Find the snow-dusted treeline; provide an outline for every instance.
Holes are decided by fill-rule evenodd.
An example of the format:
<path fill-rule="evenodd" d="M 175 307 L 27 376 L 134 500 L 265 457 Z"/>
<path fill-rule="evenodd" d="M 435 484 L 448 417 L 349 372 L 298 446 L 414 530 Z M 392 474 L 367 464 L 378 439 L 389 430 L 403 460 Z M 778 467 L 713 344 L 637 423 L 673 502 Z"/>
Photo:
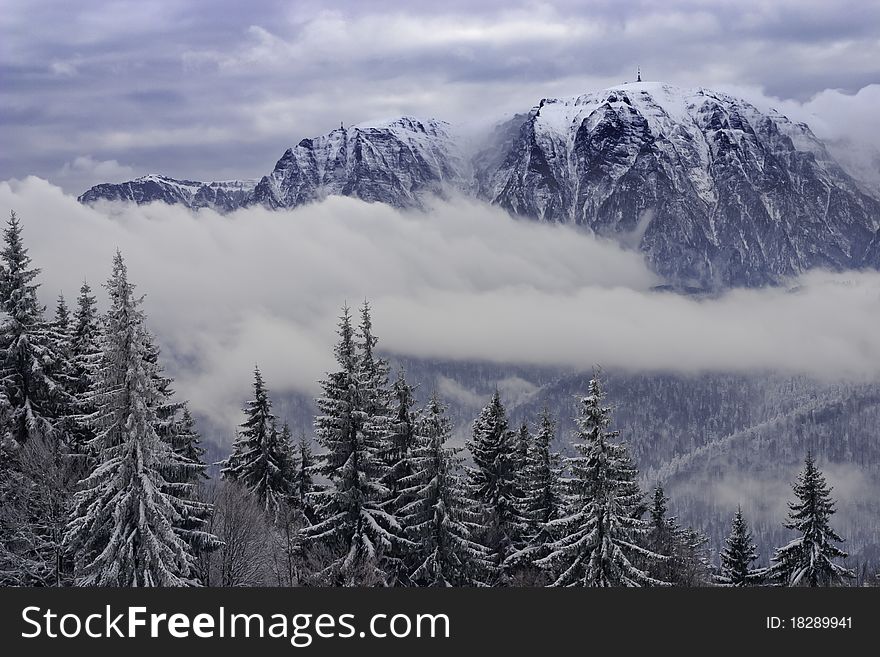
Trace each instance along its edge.
<path fill-rule="evenodd" d="M 274 413 L 269 387 L 258 367 L 253 374 L 253 395 L 217 481 L 208 478 L 195 422 L 159 364 L 159 353 L 121 253 L 115 254 L 106 288 L 110 309 L 99 315 L 91 288 L 83 282 L 73 310 L 61 296 L 51 318 L 38 301 L 38 275 L 22 239 L 22 224 L 13 213 L 6 225 L 0 265 L 0 584 L 51 586 L 576 586 L 827 585 L 848 582 L 854 575 L 839 562 L 847 556 L 830 521 L 835 509 L 830 490 L 810 454 L 798 480 L 786 525 L 795 538 L 775 552 L 769 568 L 754 568 L 758 556 L 742 511 L 733 517 L 729 537 L 717 565 L 699 528 L 682 526 L 669 512 L 663 488 L 643 492 L 626 437 L 612 429 L 613 416 L 598 369 L 581 395 L 569 458 L 554 453 L 558 420 L 547 410 L 514 426 L 497 391 L 475 419 L 465 452 L 451 444 L 452 425 L 444 403 L 435 392 L 421 407 L 403 370 L 391 375 L 389 363 L 379 355 L 368 302 L 353 317 L 349 307 L 342 308 L 334 351 L 336 366 L 321 381 L 313 436 L 297 436 Z"/>

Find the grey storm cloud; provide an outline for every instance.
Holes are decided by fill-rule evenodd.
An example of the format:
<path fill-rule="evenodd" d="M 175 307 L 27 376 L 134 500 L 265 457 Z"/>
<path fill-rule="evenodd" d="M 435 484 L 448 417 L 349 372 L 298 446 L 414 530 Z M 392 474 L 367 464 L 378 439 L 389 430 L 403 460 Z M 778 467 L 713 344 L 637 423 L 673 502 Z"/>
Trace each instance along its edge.
<path fill-rule="evenodd" d="M 767 104 L 782 104 L 823 124 L 842 125 L 854 97 L 868 110 L 878 80 L 880 4 L 866 0 L 819 1 L 681 0 L 618 2 L 354 2 L 226 2 L 154 0 L 138 3 L 85 0 L 80 3 L 12 0 L 0 14 L 0 128 L 4 147 L 0 153 L 0 179 L 40 174 L 74 193 L 93 183 L 151 172 L 200 179 L 255 177 L 266 173 L 286 146 L 339 125 L 401 114 L 431 115 L 457 122 L 477 121 L 532 107 L 541 97 L 574 94 L 631 79 L 639 65 L 648 77 L 678 84 L 746 88 Z M 858 142 L 863 133 L 842 135 Z"/>

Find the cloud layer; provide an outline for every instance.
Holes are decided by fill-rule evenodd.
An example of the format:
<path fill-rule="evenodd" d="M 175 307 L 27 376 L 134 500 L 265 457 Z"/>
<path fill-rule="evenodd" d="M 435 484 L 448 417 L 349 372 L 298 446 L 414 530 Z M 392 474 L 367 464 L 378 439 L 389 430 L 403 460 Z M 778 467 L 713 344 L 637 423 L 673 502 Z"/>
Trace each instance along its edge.
<path fill-rule="evenodd" d="M 41 294 L 48 305 L 62 289 L 71 301 L 85 276 L 95 287 L 107 277 L 112 252 L 119 246 L 128 260 L 132 279 L 147 296 L 146 308 L 182 394 L 191 399 L 195 408 L 231 425 L 248 390 L 251 368 L 259 362 L 274 390 L 314 393 L 316 380 L 330 367 L 336 319 L 343 301 L 355 306 L 367 297 L 373 302 L 375 327 L 383 348 L 405 355 L 588 368 L 596 363 L 618 368 L 695 372 L 704 370 L 801 372 L 823 378 L 880 376 L 880 273 L 810 273 L 786 288 L 732 291 L 719 298 L 700 300 L 651 290 L 656 281 L 637 254 L 570 228 L 513 220 L 500 210 L 467 200 L 438 203 L 431 212 L 407 214 L 382 205 L 338 198 L 284 213 L 253 208 L 226 216 L 163 205 L 85 207 L 44 180 L 33 178 L 0 183 L 0 211 L 16 210 L 24 222 L 26 242 L 37 265 L 43 268 Z"/>

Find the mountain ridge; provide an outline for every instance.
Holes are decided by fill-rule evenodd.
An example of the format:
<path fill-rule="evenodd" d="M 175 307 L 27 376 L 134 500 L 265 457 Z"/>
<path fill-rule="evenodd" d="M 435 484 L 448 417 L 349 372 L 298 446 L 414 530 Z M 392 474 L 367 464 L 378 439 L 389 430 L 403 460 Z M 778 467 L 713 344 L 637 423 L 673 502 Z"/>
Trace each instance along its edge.
<path fill-rule="evenodd" d="M 544 99 L 530 110 L 494 127 L 469 157 L 451 125 L 440 120 L 409 117 L 339 128 L 319 137 L 304 139 L 285 151 L 271 173 L 254 182 L 199 183 L 152 176 L 118 185 L 97 185 L 79 197 L 85 204 L 105 200 L 178 203 L 194 209 L 209 207 L 224 212 L 256 204 L 275 209 L 299 207 L 331 195 L 344 195 L 405 209 L 422 209 L 427 198 L 454 190 L 531 219 L 574 224 L 642 251 L 652 267 L 672 284 L 712 289 L 771 284 L 818 266 L 834 270 L 880 266 L 880 201 L 867 193 L 837 162 L 806 124 L 793 122 L 775 110 L 763 112 L 744 100 L 705 88 L 685 89 L 658 82 L 637 82 L 570 97 Z"/>

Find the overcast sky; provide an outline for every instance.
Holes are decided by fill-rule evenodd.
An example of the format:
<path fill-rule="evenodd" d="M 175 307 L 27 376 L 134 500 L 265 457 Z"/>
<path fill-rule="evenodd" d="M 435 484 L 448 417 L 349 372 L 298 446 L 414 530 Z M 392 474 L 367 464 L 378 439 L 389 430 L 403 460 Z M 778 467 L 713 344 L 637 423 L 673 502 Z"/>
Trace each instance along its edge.
<path fill-rule="evenodd" d="M 874 120 L 880 89 L 880 4 L 874 0 L 709 1 L 705 0 L 534 2 L 445 0 L 441 2 L 356 1 L 226 2 L 215 0 L 69 1 L 1 0 L 0 15 L 0 180 L 34 174 L 50 179 L 73 193 L 99 181 L 116 181 L 151 172 L 198 179 L 258 177 L 268 172 L 286 147 L 339 125 L 401 114 L 434 115 L 457 123 L 528 109 L 545 96 L 572 95 L 632 79 L 639 65 L 647 78 L 689 86 L 722 87 L 776 104 L 798 119 L 817 123 L 824 137 L 844 133 L 878 142 L 877 129 L 863 129 Z"/>

